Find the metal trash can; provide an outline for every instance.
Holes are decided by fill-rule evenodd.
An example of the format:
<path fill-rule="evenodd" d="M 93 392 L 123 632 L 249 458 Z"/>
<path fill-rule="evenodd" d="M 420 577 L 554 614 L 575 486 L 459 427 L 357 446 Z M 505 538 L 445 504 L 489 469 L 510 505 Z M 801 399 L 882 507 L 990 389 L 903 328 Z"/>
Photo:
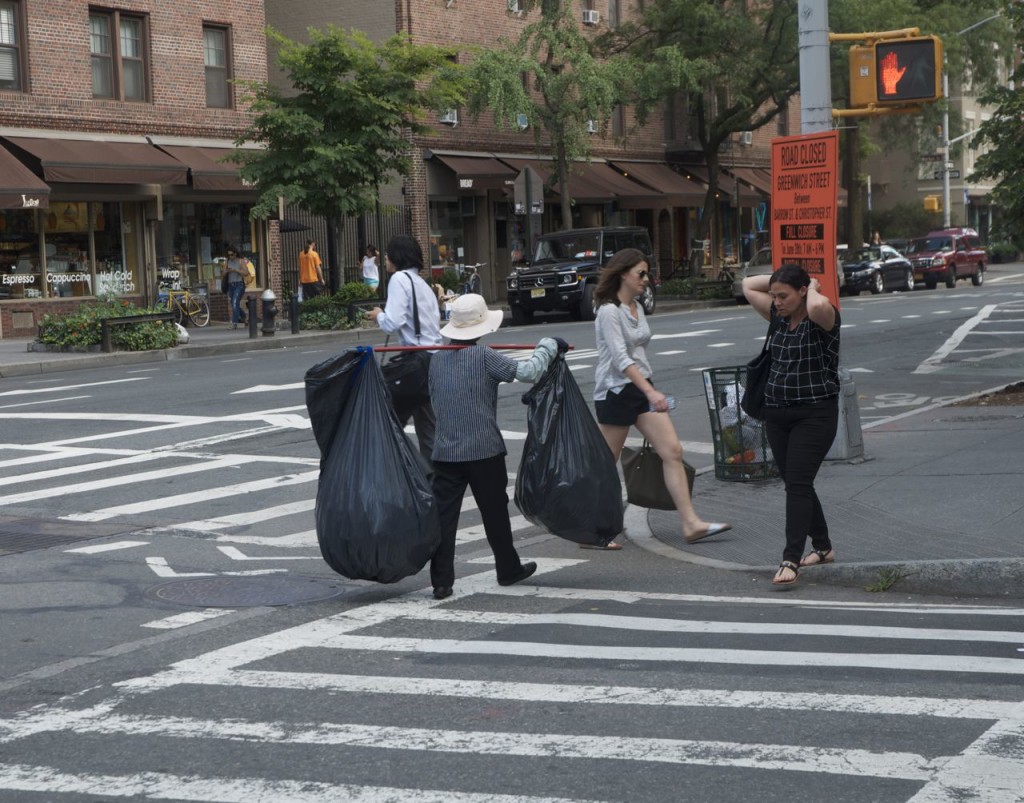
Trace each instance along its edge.
<path fill-rule="evenodd" d="M 746 365 L 705 369 L 702 371 L 714 446 L 714 465 L 716 478 L 729 481 L 759 481 L 778 477 L 778 471 L 768 444 L 763 423 L 748 416 L 739 405 L 746 379 Z"/>

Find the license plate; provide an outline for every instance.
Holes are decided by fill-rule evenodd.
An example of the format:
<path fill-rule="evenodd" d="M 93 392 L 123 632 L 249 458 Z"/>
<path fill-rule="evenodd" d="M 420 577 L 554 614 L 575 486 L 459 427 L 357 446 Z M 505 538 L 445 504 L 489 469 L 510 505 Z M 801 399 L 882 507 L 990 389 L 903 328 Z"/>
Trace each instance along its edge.
<path fill-rule="evenodd" d="M 531 298 L 543 298 L 545 295 L 545 288 L 535 288 L 530 290 Z"/>
<path fill-rule="evenodd" d="M 918 281 L 923 280 L 923 273 L 919 272 L 915 272 L 914 275 L 915 281 Z"/>

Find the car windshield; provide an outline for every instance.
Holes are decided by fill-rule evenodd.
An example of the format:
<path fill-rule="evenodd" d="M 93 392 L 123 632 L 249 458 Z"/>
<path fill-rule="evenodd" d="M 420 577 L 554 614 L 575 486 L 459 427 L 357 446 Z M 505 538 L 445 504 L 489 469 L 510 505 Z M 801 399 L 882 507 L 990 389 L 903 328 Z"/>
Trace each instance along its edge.
<path fill-rule="evenodd" d="M 761 249 L 753 256 L 748 265 L 755 266 L 763 266 L 772 264 L 771 249 Z"/>
<path fill-rule="evenodd" d="M 599 254 L 600 242 L 600 233 L 593 232 L 585 234 L 573 233 L 567 233 L 563 236 L 546 237 L 538 242 L 535 254 L 534 263 L 549 262 L 578 259 L 577 260 L 596 258 Z"/>
<path fill-rule="evenodd" d="M 877 248 L 859 248 L 840 253 L 839 260 L 845 264 L 857 264 L 881 259 L 881 249 Z"/>
<path fill-rule="evenodd" d="M 950 237 L 929 237 L 912 240 L 907 246 L 906 253 L 911 254 L 918 253 L 939 251 L 952 249 L 952 241 Z"/>

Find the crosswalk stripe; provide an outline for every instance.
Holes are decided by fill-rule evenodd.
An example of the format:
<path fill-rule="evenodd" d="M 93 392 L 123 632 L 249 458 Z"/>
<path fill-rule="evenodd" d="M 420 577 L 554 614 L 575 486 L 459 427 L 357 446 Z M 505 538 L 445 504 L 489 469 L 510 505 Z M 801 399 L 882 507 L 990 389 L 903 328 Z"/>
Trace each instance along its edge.
<path fill-rule="evenodd" d="M 74 474 L 117 468 L 160 459 L 166 459 L 170 454 L 149 452 L 126 457 L 110 460 L 79 464 L 18 475 L 10 477 L 4 477 L 2 481 L 5 486 L 22 483 L 45 480 L 57 477 L 67 477 Z"/>
<path fill-rule="evenodd" d="M 450 639 L 391 638 L 344 635 L 334 639 L 330 646 L 336 649 L 451 655 L 507 655 L 543 658 L 603 660 L 642 662 L 712 663 L 716 664 L 884 669 L 891 671 L 916 671 L 1024 675 L 1024 661 L 1014 658 L 999 658 L 947 655 L 876 653 L 855 653 L 659 647 L 584 645 L 513 641 L 477 641 Z"/>
<path fill-rule="evenodd" d="M 153 471 L 117 476 L 86 482 L 60 485 L 60 486 L 17 494 L 4 495 L 1 505 L 8 506 L 41 499 L 56 498 L 108 488 L 131 485 L 151 480 L 161 480 L 182 475 L 216 470 L 233 466 L 239 466 L 239 461 L 234 458 L 199 462 L 191 465 L 181 465 Z M 142 504 L 142 510 L 150 510 L 161 507 L 166 498 L 148 500 Z M 64 518 L 73 519 L 72 515 Z"/>
<path fill-rule="evenodd" d="M 639 761 L 668 764 L 779 770 L 905 780 L 928 781 L 946 758 L 927 759 L 922 755 L 906 752 L 832 748 L 796 745 L 639 737 L 566 734 L 487 731 L 467 731 L 343 723 L 227 720 L 217 720 L 167 716 L 109 714 L 105 711 L 97 717 L 82 715 L 69 719 L 66 729 L 79 734 L 122 735 L 249 742 L 268 744 L 334 747 L 349 745 L 378 749 L 438 753 L 601 760 Z"/>
<path fill-rule="evenodd" d="M 718 689 L 681 689 L 648 687 L 507 682 L 421 677 L 365 676 L 360 675 L 235 669 L 221 674 L 197 675 L 192 683 L 253 688 L 421 696 L 430 696 L 596 705 L 623 705 L 730 708 L 757 710 L 797 710 L 901 716 L 923 716 L 954 719 L 1000 720 L 1024 717 L 1024 706 L 1018 703 L 978 699 L 963 699 L 757 691 Z"/>
<path fill-rule="evenodd" d="M 115 506 L 60 517 L 65 520 L 94 522 L 109 519 L 121 515 L 131 515 L 176 507 L 249 493 L 315 481 L 319 475 L 319 470 L 292 475 L 285 475 L 230 485 L 207 488 L 199 491 L 146 500 L 140 502 Z M 226 461 L 225 465 L 237 465 L 237 460 Z"/>
<path fill-rule="evenodd" d="M 152 772 L 124 775 L 89 773 L 78 774 L 60 771 L 52 767 L 3 763 L 0 767 L 0 789 L 29 792 L 83 794 L 156 800 L 166 799 L 210 803 L 253 803 L 257 801 L 277 801 L 291 803 L 323 803 L 327 801 L 344 801 L 348 803 L 599 803 L 581 799 L 498 794 L 478 794 L 454 791 L 326 783 L 306 780 L 274 780 L 226 777 L 211 779 Z"/>

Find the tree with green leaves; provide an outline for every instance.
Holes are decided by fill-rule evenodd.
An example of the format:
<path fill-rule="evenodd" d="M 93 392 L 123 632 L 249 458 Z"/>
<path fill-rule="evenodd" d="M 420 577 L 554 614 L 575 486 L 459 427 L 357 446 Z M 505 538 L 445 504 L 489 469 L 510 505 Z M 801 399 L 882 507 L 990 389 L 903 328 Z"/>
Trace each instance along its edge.
<path fill-rule="evenodd" d="M 1010 77 L 1010 85 L 994 85 L 980 97 L 981 102 L 996 107 L 992 116 L 981 124 L 979 133 L 975 136 L 974 145 L 979 148 L 986 144 L 990 146 L 977 158 L 971 180 L 994 179 L 998 181 L 992 193 L 992 200 L 999 213 L 994 224 L 995 232 L 998 237 L 1024 249 L 1024 235 L 1019 224 L 1024 217 L 1024 121 L 1024 95 L 1020 90 L 1024 77 L 1024 63 L 1018 62 Z M 1024 6 L 1016 2 L 1007 2 L 1004 15 L 1017 43 L 1024 42 Z"/>
<path fill-rule="evenodd" d="M 464 74 L 452 60 L 455 53 L 449 48 L 413 44 L 402 34 L 377 44 L 358 31 L 347 32 L 332 26 L 323 31 L 311 30 L 309 44 L 295 42 L 272 30 L 267 37 L 279 47 L 279 62 L 292 88 L 285 92 L 264 81 L 244 82 L 253 115 L 251 123 L 235 142 L 238 147 L 252 142 L 264 146 L 260 149 L 237 149 L 233 155 L 243 179 L 254 184 L 259 195 L 252 216 L 266 218 L 278 210 L 279 197 L 327 220 L 329 233 L 327 259 L 332 292 L 340 286 L 340 265 L 336 253 L 337 220 L 346 215 L 359 215 L 374 208 L 381 185 L 410 172 L 411 136 L 431 131 L 424 121 L 430 112 L 459 105 L 464 96 Z"/>
<path fill-rule="evenodd" d="M 549 149 L 554 157 L 551 184 L 560 194 L 562 226 L 572 227 L 572 163 L 589 158 L 593 147 L 588 125 L 596 124 L 602 133 L 608 134 L 610 118 L 616 105 L 649 99 L 662 92 L 669 83 L 686 83 L 696 67 L 677 53 L 655 54 L 645 61 L 631 54 L 604 52 L 580 30 L 577 3 L 566 0 L 528 0 L 522 5 L 525 14 L 540 10 L 539 17 L 524 28 L 517 40 L 501 42 L 501 47 L 477 51 L 468 69 L 471 81 L 467 110 L 476 118 L 490 110 L 499 126 L 517 128 L 523 115 L 533 128 L 539 153 Z"/>

